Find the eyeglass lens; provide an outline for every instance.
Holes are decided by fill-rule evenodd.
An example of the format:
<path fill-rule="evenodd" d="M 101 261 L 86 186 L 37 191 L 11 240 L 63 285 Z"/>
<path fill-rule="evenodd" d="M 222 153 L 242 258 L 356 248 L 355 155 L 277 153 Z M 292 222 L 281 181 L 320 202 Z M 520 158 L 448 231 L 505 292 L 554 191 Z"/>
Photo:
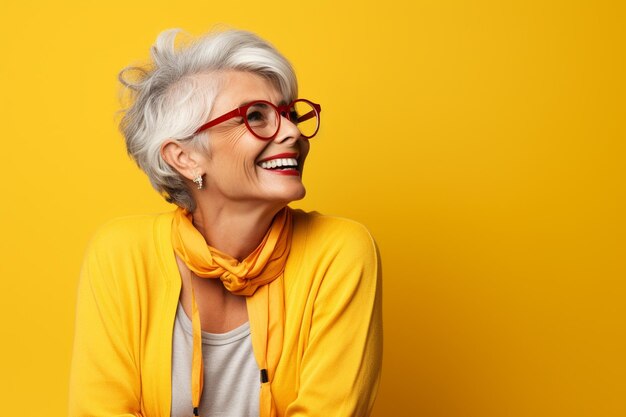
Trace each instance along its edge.
<path fill-rule="evenodd" d="M 258 136 L 264 138 L 270 138 L 275 135 L 278 129 L 278 113 L 275 108 L 266 103 L 256 103 L 249 107 L 246 114 L 246 121 L 249 128 Z"/>
<path fill-rule="evenodd" d="M 315 135 L 319 126 L 319 118 L 318 113 L 312 105 L 305 101 L 296 101 L 293 107 L 295 114 L 291 118 L 292 122 L 296 124 L 304 137 L 311 137 Z"/>
<path fill-rule="evenodd" d="M 279 115 L 276 108 L 266 103 L 261 102 L 254 104 L 248 108 L 246 115 L 246 123 L 254 134 L 262 138 L 269 139 L 277 135 Z M 305 137 L 311 137 L 316 133 L 319 123 L 317 113 L 313 106 L 305 101 L 296 101 L 290 109 L 289 114 L 284 115 L 293 123 L 297 125 L 301 133 Z"/>

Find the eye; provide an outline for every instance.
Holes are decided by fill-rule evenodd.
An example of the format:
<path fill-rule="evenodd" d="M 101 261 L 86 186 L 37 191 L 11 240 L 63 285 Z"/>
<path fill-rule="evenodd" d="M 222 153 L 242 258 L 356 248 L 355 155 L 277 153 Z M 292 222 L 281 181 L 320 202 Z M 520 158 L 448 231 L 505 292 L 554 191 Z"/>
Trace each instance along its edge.
<path fill-rule="evenodd" d="M 260 121 L 265 119 L 265 115 L 262 112 L 258 111 L 249 111 L 246 116 L 247 121 L 249 122 L 253 122 Z"/>
<path fill-rule="evenodd" d="M 300 122 L 298 112 L 293 108 L 292 108 L 289 113 L 289 117 L 288 117 L 291 122 L 296 124 Z"/>
<path fill-rule="evenodd" d="M 250 125 L 254 124 L 256 126 L 268 123 L 272 114 L 275 111 L 266 104 L 260 103 L 252 106 L 247 110 L 246 116 L 246 120 Z"/>

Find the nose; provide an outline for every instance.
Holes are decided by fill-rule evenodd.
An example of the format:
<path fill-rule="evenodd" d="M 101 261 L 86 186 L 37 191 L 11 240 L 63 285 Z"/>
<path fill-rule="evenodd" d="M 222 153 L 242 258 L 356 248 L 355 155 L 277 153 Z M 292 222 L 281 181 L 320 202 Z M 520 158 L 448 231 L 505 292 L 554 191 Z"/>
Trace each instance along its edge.
<path fill-rule="evenodd" d="M 297 125 L 290 120 L 281 114 L 280 119 L 280 127 L 274 140 L 275 142 L 280 143 L 291 142 L 295 142 L 301 137 L 301 133 Z"/>

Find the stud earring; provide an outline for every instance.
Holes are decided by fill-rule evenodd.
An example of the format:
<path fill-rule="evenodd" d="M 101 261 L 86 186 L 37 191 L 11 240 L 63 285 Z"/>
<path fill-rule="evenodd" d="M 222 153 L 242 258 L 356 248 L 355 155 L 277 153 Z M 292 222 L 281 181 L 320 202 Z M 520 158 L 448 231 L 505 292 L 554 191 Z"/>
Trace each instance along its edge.
<path fill-rule="evenodd" d="M 195 175 L 197 176 L 193 179 L 194 184 L 195 182 L 197 186 L 197 189 L 202 189 L 203 187 L 203 182 L 202 175 L 200 174 L 199 175 Z"/>

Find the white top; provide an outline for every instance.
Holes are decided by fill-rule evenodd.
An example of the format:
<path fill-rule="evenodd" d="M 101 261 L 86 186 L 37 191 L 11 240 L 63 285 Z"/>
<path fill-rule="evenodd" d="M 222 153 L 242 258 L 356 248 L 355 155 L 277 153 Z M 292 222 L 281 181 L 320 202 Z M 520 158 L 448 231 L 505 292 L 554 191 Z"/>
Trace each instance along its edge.
<path fill-rule="evenodd" d="M 202 331 L 202 346 L 204 365 L 204 381 L 199 413 L 201 417 L 259 417 L 260 372 L 253 354 L 249 321 L 239 327 L 226 333 L 215 334 Z M 171 417 L 192 417 L 191 379 L 193 335 L 191 321 L 179 302 L 176 316 L 173 335 L 172 368 L 172 396 Z"/>

